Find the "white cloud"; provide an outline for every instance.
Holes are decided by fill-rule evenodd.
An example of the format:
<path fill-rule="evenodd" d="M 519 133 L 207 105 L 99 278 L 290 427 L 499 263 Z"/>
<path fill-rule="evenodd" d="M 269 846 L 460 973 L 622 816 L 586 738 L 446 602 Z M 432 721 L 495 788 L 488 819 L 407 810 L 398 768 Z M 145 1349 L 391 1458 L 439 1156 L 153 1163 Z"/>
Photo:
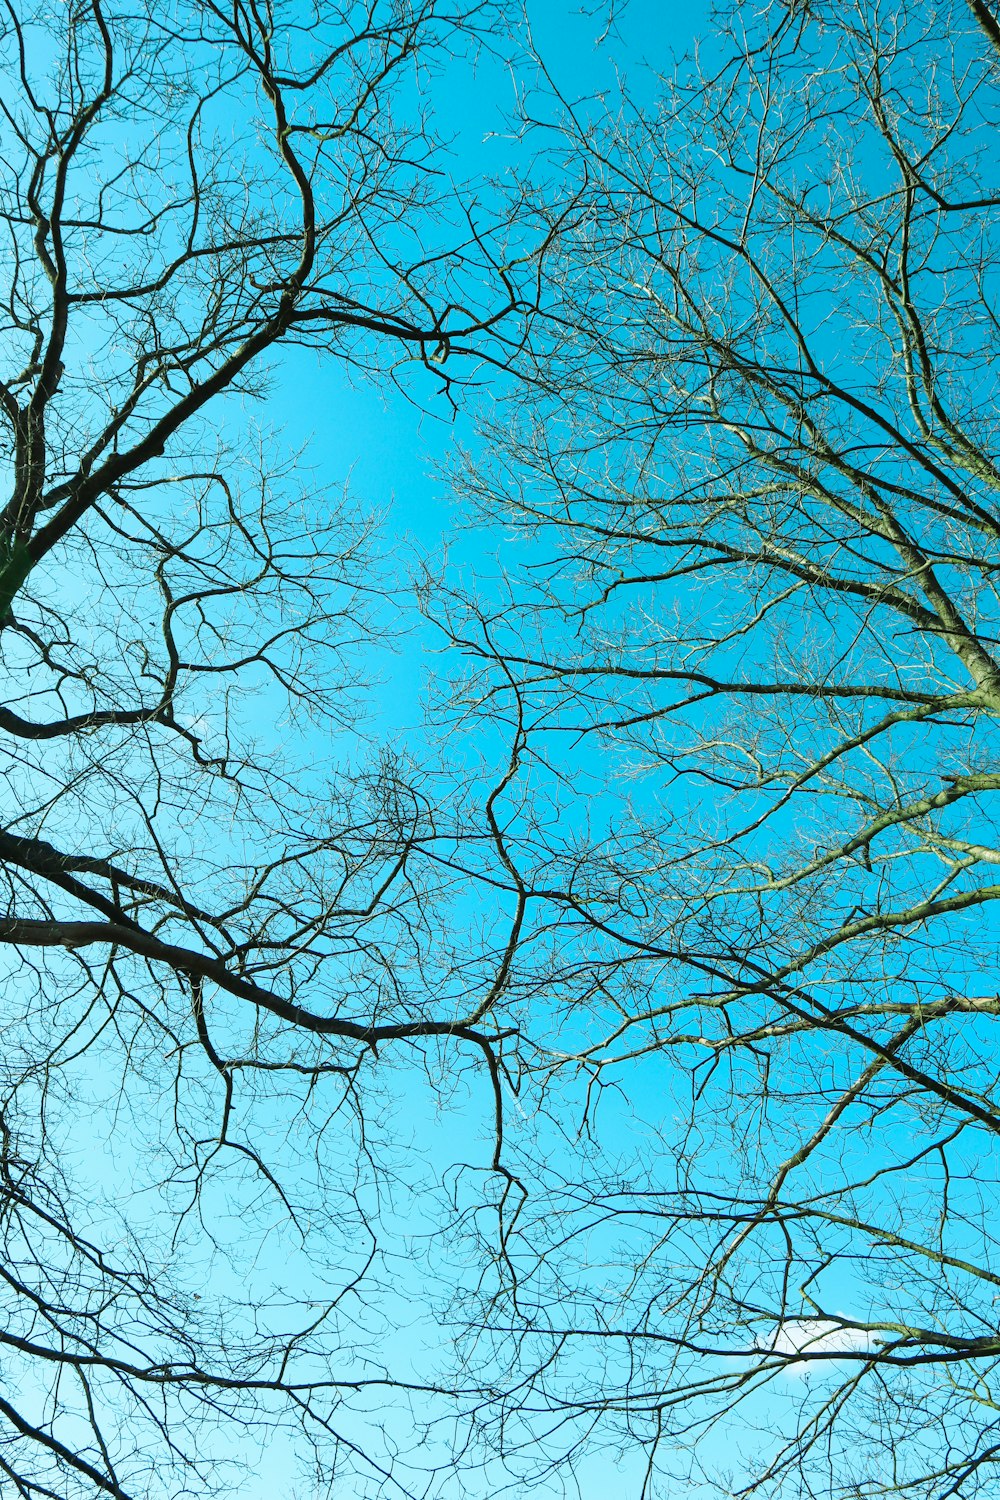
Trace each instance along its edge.
<path fill-rule="evenodd" d="M 787 1321 L 779 1327 L 765 1352 L 793 1357 L 789 1359 L 786 1368 L 788 1374 L 797 1378 L 806 1378 L 810 1367 L 809 1356 L 820 1354 L 828 1357 L 832 1354 L 864 1352 L 874 1347 L 877 1336 L 866 1330 L 843 1326 L 830 1319 L 804 1319 Z M 801 1353 L 802 1359 L 793 1358 Z"/>

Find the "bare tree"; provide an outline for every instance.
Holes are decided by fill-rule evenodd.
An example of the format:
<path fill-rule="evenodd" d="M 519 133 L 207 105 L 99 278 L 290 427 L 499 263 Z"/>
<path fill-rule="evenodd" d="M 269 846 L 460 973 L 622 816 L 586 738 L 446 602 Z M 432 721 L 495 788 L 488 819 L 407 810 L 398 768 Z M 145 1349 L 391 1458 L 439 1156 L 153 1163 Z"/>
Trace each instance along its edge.
<path fill-rule="evenodd" d="M 506 1268 L 472 1308 L 480 1330 L 508 1326 L 512 1407 L 532 1401 L 565 1453 L 596 1424 L 650 1448 L 647 1483 L 712 1474 L 710 1494 L 969 1496 L 994 1492 L 1000 1460 L 1000 1263 L 997 1221 L 998 838 L 1000 330 L 1000 27 L 988 4 L 821 2 L 731 11 L 697 69 L 608 104 L 537 104 L 530 126 L 547 132 L 565 179 L 585 183 L 523 389 L 489 435 L 503 452 L 491 473 L 477 452 L 459 483 L 537 549 L 499 607 L 453 601 L 447 628 L 476 666 L 462 688 L 466 707 L 522 728 L 524 765 L 604 789 L 562 842 L 510 841 L 510 860 L 528 907 L 578 945 L 575 977 L 538 1031 L 537 1080 L 575 1073 L 608 1111 L 605 1155 L 560 1182 L 552 1163 L 541 1215 L 519 1206 Z M 627 1128 L 619 1091 L 640 1121 Z"/>
<path fill-rule="evenodd" d="M 470 53 L 498 18 L 479 3 L 294 3 L 4 4 L 0 215 L 4 237 L 0 440 L 8 489 L 0 520 L 4 767 L 0 934 L 5 972 L 0 1103 L 1 1491 L 25 1497 L 202 1495 L 238 1476 L 277 1427 L 291 1420 L 316 1466 L 313 1494 L 351 1467 L 358 1495 L 399 1482 L 373 1299 L 392 1295 L 374 1188 L 414 1077 L 385 1075 L 384 1054 L 405 1046 L 419 1073 L 447 1048 L 452 1078 L 468 1063 L 484 1081 L 489 1121 L 499 1098 L 496 1005 L 518 937 L 518 902 L 488 897 L 473 921 L 467 869 L 500 859 L 493 809 L 509 775 L 465 809 L 397 753 L 365 766 L 348 732 L 357 711 L 358 650 L 385 622 L 372 517 L 357 513 L 252 427 L 252 399 L 267 393 L 273 351 L 293 343 L 448 397 L 471 349 L 479 362 L 506 364 L 531 297 L 537 244 L 500 235 L 439 172 L 424 111 L 428 70 Z M 425 1424 L 441 1392 L 411 1382 L 408 1398 Z M 465 822 L 476 836 L 461 870 L 450 854 Z M 444 1450 L 427 1449 L 424 1491 Z M 498 1132 L 492 1167 L 504 1191 Z"/>

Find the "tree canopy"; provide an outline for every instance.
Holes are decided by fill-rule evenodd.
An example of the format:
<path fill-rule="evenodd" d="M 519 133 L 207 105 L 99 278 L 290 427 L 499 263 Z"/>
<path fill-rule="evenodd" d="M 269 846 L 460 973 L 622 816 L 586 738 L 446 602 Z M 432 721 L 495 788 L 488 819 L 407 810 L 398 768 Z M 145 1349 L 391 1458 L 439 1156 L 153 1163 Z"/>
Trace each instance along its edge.
<path fill-rule="evenodd" d="M 516 1230 L 533 1249 L 484 1315 L 507 1315 L 519 1367 L 573 1423 L 610 1418 L 651 1451 L 648 1485 L 702 1475 L 710 1493 L 951 1496 L 990 1493 L 997 1464 L 996 1020 L 997 560 L 997 169 L 1000 33 L 988 6 L 859 4 L 738 8 L 694 66 L 611 105 L 540 100 L 533 114 L 580 205 L 575 226 L 561 235 L 529 378 L 492 432 L 502 458 L 469 457 L 459 482 L 537 548 L 500 611 L 455 602 L 447 614 L 453 638 L 481 664 L 465 700 L 517 718 L 541 762 L 599 774 L 608 789 L 590 833 L 552 849 L 546 880 L 566 926 L 589 953 L 592 980 L 549 1043 L 543 1067 L 572 1068 L 630 1102 L 634 1158 L 572 1180 L 556 1169 L 545 1214 Z M 583 1390 L 572 1372 L 603 1348 L 601 1377 Z"/>
<path fill-rule="evenodd" d="M 5 988 L 2 1106 L 4 1373 L 0 1487 L 28 1496 L 192 1494 L 240 1483 L 277 1423 L 298 1425 L 322 1486 L 356 1463 L 359 1485 L 387 1483 L 387 1445 L 337 1425 L 345 1397 L 366 1409 L 393 1385 L 361 1308 L 390 1295 L 377 1184 L 391 1181 L 385 1113 L 382 1049 L 456 1047 L 499 1086 L 493 1036 L 479 1027 L 504 976 L 493 927 L 460 943 L 445 922 L 457 880 L 447 865 L 460 807 L 438 808 L 436 784 L 390 751 L 363 755 L 353 731 L 366 652 L 388 626 L 375 517 L 284 453 L 266 429 L 271 355 L 292 343 L 402 384 L 415 364 L 445 398 L 465 349 L 501 366 L 529 307 L 502 223 L 480 222 L 457 188 L 440 185 L 422 98 L 435 69 L 472 52 L 495 17 L 485 6 L 376 6 L 112 5 L 4 8 L 4 144 L 0 205 L 5 241 L 1 444 L 9 489 L 0 522 L 5 808 L 2 833 Z"/>
<path fill-rule="evenodd" d="M 7 492 L 0 518 L 5 1006 L 0 1084 L 0 1489 L 25 1497 L 251 1495 L 265 1453 L 287 1455 L 288 1495 L 586 1494 L 609 1481 L 588 1456 L 611 1451 L 628 1494 L 970 1497 L 990 1492 L 998 1464 L 997 981 L 998 452 L 1000 24 L 983 0 L 746 5 L 708 21 L 694 60 L 628 56 L 628 15 L 593 18 L 609 60 L 600 90 L 493 4 L 87 3 L 4 7 L 0 218 L 5 232 L 0 427 Z M 376 507 L 272 433 L 303 347 L 324 367 L 444 417 L 461 566 L 432 555 L 409 577 Z M 433 106 L 510 65 L 508 158 L 500 181 L 448 149 Z M 436 672 L 424 724 L 403 735 L 364 715 L 383 648 L 422 610 L 396 673 Z"/>

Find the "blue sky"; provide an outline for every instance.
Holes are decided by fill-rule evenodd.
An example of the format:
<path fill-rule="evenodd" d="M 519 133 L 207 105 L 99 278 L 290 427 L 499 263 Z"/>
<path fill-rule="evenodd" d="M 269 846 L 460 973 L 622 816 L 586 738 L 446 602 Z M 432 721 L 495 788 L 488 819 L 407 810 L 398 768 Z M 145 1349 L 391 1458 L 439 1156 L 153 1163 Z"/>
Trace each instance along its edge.
<path fill-rule="evenodd" d="M 510 543 L 494 533 L 461 531 L 462 503 L 437 476 L 458 441 L 475 444 L 473 419 L 463 409 L 455 416 L 424 371 L 413 365 L 409 402 L 388 383 L 369 383 L 309 351 L 288 350 L 272 364 L 272 392 L 263 408 L 248 404 L 246 416 L 275 431 L 277 451 L 303 452 L 302 464 L 335 494 L 347 486 L 359 510 L 385 515 L 381 541 L 397 585 L 397 613 L 390 617 L 397 650 L 380 652 L 372 664 L 379 674 L 368 730 L 371 742 L 407 740 L 418 757 L 422 749 L 421 702 L 428 674 L 449 668 L 434 630 L 421 622 L 406 593 L 406 572 L 423 556 L 436 565 L 449 545 L 454 564 L 488 584 L 496 572 L 495 553 Z M 643 62 L 666 70 L 707 26 L 708 4 L 665 7 L 634 0 L 618 13 L 615 28 L 600 41 L 601 18 L 549 1 L 528 7 L 533 40 L 554 81 L 570 100 L 621 87 L 622 68 L 639 95 L 652 90 Z M 446 1058 L 437 1101 L 418 1072 L 402 1064 L 385 1076 L 384 1130 L 413 1163 L 422 1158 L 426 1186 L 460 1162 L 482 1167 L 490 1151 L 490 1100 L 481 1071 L 465 1066 L 449 1090 Z M 452 163 L 456 179 L 469 183 L 502 176 L 533 147 L 512 141 L 505 119 L 519 90 L 532 85 L 531 64 L 522 59 L 512 75 L 508 59 L 486 55 L 475 66 L 455 66 L 438 83 L 437 111 L 444 129 L 456 132 Z M 441 1363 L 436 1345 L 441 1333 L 421 1294 L 423 1269 L 405 1260 L 405 1241 L 421 1238 L 427 1213 L 416 1171 L 391 1206 L 380 1207 L 390 1247 L 394 1290 L 378 1310 L 384 1347 L 403 1368 L 410 1363 L 416 1376 Z M 638 1494 L 645 1459 L 636 1452 L 619 1457 L 592 1456 L 580 1464 L 577 1489 L 564 1473 L 531 1488 L 533 1497 L 580 1493 L 584 1500 L 627 1499 Z M 261 1252 L 229 1266 L 217 1262 L 213 1284 L 222 1295 L 233 1279 L 294 1295 L 310 1274 L 283 1229 L 274 1229 Z M 257 1478 L 240 1491 L 245 1500 L 318 1500 L 321 1495 L 291 1475 L 288 1447 L 277 1443 L 252 1459 Z M 492 1482 L 474 1474 L 434 1492 L 444 1500 L 488 1500 L 496 1493 Z M 637 1104 L 664 1092 L 663 1074 L 654 1064 L 634 1071 L 630 1086 Z M 238 1205 L 247 1189 L 242 1183 L 213 1200 L 212 1209 L 239 1241 Z M 358 753 L 346 734 L 332 741 L 318 736 L 307 749 L 319 765 Z M 629 1138 L 628 1101 L 604 1116 L 605 1141 Z M 272 1135 L 278 1159 L 290 1121 L 276 1112 L 255 1122 L 257 1134 Z M 350 1257 L 352 1224 L 331 1228 L 329 1252 Z M 235 399 L 220 407 L 222 418 L 238 439 L 245 417 Z M 90 1157 L 88 1170 L 111 1182 L 122 1161 Z M 454 1268 L 439 1263 L 439 1275 L 462 1275 L 462 1249 L 456 1246 Z M 383 1419 L 391 1442 L 397 1418 L 390 1407 L 372 1418 Z M 725 1435 L 754 1441 L 741 1417 Z M 488 185 L 476 189 L 486 214 L 493 200 Z M 347 1485 L 340 1487 L 336 1500 L 354 1500 Z M 80 1163 L 90 1154 L 90 1142 L 81 1142 Z"/>

